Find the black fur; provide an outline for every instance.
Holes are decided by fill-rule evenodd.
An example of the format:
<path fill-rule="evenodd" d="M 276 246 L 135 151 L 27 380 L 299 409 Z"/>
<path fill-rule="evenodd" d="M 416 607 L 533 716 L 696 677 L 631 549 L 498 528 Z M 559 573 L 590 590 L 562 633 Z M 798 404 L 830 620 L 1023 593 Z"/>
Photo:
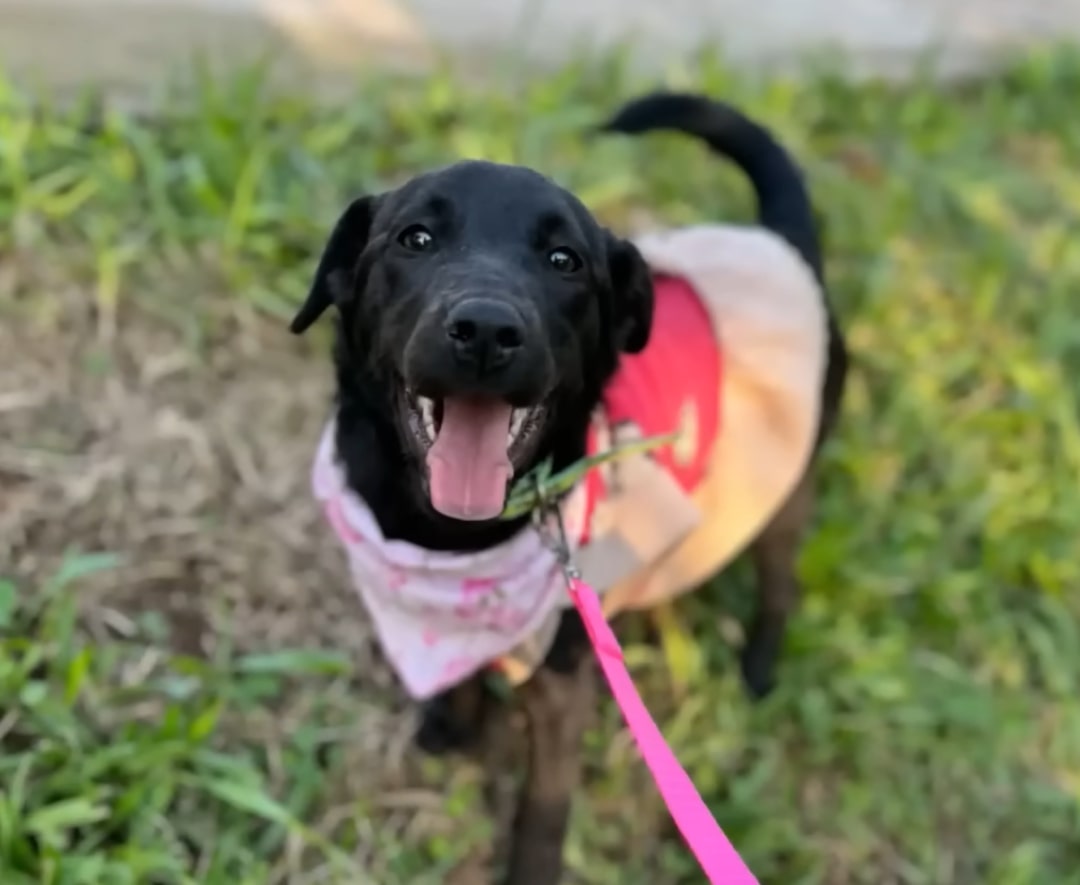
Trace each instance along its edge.
<path fill-rule="evenodd" d="M 421 176 L 394 192 L 356 199 L 338 222 L 318 266 L 309 296 L 291 326 L 300 334 L 330 306 L 337 307 L 338 446 L 350 485 L 369 503 L 386 535 L 437 550 L 472 550 L 494 545 L 524 528 L 524 522 L 462 521 L 436 513 L 427 498 L 422 452 L 409 428 L 406 387 L 432 398 L 463 391 L 499 397 L 518 406 L 542 406 L 542 424 L 520 467 L 525 469 L 550 454 L 559 469 L 584 455 L 587 423 L 622 352 L 637 352 L 647 344 L 652 311 L 652 288 L 648 270 L 634 246 L 600 227 L 575 197 L 528 169 L 469 161 Z M 572 792 L 580 776 L 580 736 L 593 695 L 587 638 L 575 614 L 567 614 L 546 663 L 520 693 L 530 727 L 529 770 L 515 817 L 506 882 L 512 885 L 554 885 L 562 875 L 562 846 Z M 727 105 L 693 95 L 655 94 L 627 105 L 602 129 L 626 134 L 666 128 L 695 135 L 742 168 L 757 191 L 760 223 L 791 243 L 823 283 L 823 261 L 809 198 L 798 167 L 766 130 Z M 812 508 L 812 477 L 809 470 L 800 487 L 751 548 L 759 583 L 759 605 L 742 658 L 749 691 L 759 697 L 771 688 L 786 621 L 799 596 L 793 561 Z M 417 741 L 434 753 L 469 745 L 479 734 L 479 722 L 492 705 L 480 679 L 473 679 L 427 704 Z M 848 359 L 838 325 L 830 315 L 829 367 L 824 387 L 820 444 L 839 410 Z M 466 353 L 453 334 L 455 311 L 470 309 L 469 329 L 501 329 L 501 336 L 469 336 Z M 582 266 L 567 274 L 552 268 L 551 250 L 572 249 Z M 409 235 L 418 224 L 430 232 L 436 247 Z"/>
<path fill-rule="evenodd" d="M 483 549 L 520 532 L 525 522 L 467 521 L 449 518 L 435 511 L 428 500 L 422 450 L 408 428 L 404 388 L 434 399 L 455 392 L 495 396 L 519 406 L 543 405 L 543 418 L 518 474 L 550 454 L 556 467 L 571 465 L 583 453 L 589 416 L 621 353 L 644 348 L 651 319 L 652 291 L 647 268 L 634 246 L 602 228 L 576 198 L 533 170 L 471 160 L 419 176 L 394 192 L 357 198 L 338 221 L 316 271 L 312 288 L 290 328 L 300 334 L 330 306 L 337 307 L 338 447 L 350 484 L 373 509 L 385 535 L 437 550 Z M 515 313 L 523 344 L 505 364 L 488 365 L 462 359 L 446 330 L 455 312 L 498 309 L 503 304 Z M 554 249 L 571 249 L 582 264 L 576 272 L 559 273 L 546 259 Z M 410 251 L 400 240 L 419 225 L 429 231 L 436 245 L 425 252 Z"/>

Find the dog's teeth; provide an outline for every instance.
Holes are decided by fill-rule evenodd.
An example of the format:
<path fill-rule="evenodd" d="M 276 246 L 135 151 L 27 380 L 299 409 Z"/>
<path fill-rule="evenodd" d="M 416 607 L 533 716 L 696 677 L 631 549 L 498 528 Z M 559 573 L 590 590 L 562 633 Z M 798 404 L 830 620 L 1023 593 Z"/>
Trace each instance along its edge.
<path fill-rule="evenodd" d="M 424 397 L 418 397 L 417 401 L 419 406 L 424 429 L 429 439 L 433 441 L 436 437 L 435 410 L 435 403 L 432 399 Z"/>
<path fill-rule="evenodd" d="M 520 435 L 529 413 L 529 409 L 519 409 L 513 409 L 508 436 L 508 442 L 513 443 Z"/>

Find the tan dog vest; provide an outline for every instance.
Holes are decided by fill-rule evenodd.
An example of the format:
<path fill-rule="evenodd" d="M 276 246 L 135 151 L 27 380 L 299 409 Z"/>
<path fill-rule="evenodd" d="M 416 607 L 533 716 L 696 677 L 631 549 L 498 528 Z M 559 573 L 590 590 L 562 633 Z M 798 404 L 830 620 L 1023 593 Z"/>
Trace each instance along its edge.
<path fill-rule="evenodd" d="M 697 295 L 711 323 L 722 361 L 717 390 L 720 420 L 702 476 L 692 489 L 683 488 L 655 459 L 643 455 L 604 467 L 605 496 L 593 507 L 589 543 L 577 552 L 576 563 L 586 581 L 603 594 L 605 613 L 610 617 L 624 610 L 649 608 L 696 587 L 723 569 L 759 533 L 791 494 L 808 464 L 817 434 L 827 356 L 827 318 L 823 294 L 810 268 L 786 242 L 762 228 L 708 225 L 640 236 L 635 242 L 654 274 L 684 279 Z M 553 616 L 531 638 L 498 664 L 513 683 L 525 680 L 549 649 L 558 618 Z M 611 441 L 643 434 L 633 423 L 611 427 L 602 412 L 597 418 L 597 448 L 601 450 Z M 693 410 L 664 431 L 694 437 Z"/>

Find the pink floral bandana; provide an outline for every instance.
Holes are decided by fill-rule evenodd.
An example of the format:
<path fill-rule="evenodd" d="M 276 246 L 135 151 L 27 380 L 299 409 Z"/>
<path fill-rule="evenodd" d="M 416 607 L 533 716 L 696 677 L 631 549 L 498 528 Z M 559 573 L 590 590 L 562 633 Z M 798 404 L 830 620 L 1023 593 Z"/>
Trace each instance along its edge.
<path fill-rule="evenodd" d="M 535 531 L 525 530 L 501 545 L 472 553 L 434 552 L 400 540 L 386 540 L 366 503 L 348 487 L 335 451 L 335 424 L 332 420 L 323 432 L 312 471 L 313 492 L 346 551 L 353 581 L 374 623 L 382 649 L 412 698 L 424 700 L 458 683 L 496 659 L 501 658 L 534 634 L 555 624 L 558 611 L 570 604 L 560 564 Z M 571 545 L 578 546 L 584 532 L 586 505 L 584 488 L 577 489 L 563 504 L 563 518 Z"/>

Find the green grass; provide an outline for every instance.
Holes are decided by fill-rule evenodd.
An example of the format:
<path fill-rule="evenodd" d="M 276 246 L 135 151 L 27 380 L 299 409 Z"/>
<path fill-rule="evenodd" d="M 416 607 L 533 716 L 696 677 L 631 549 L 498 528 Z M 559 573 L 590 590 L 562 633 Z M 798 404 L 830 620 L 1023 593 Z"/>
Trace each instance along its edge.
<path fill-rule="evenodd" d="M 734 99 L 774 127 L 804 163 L 827 228 L 832 288 L 856 358 L 842 427 L 828 452 L 818 528 L 801 561 L 808 597 L 790 632 L 780 689 L 755 707 L 742 696 L 733 657 L 749 579 L 741 569 L 679 606 L 695 644 L 671 674 L 659 649 L 634 643 L 628 655 L 673 744 L 730 836 L 764 884 L 1031 885 L 1080 882 L 1080 502 L 1080 115 L 1080 54 L 1064 50 L 1033 56 L 986 83 L 961 88 L 850 86 L 833 77 L 750 83 L 708 60 L 668 81 Z M 184 331 L 190 347 L 211 354 L 238 316 L 284 318 L 302 295 L 319 246 L 347 197 L 463 155 L 526 163 L 556 176 L 616 226 L 641 209 L 670 223 L 749 216 L 750 198 L 738 176 L 685 139 L 587 140 L 580 132 L 645 85 L 612 64 L 588 65 L 484 93 L 443 75 L 426 82 L 367 82 L 351 104 L 321 111 L 299 96 L 264 95 L 257 76 L 199 85 L 196 101 L 171 100 L 153 124 L 93 108 L 40 109 L 6 86 L 0 99 L 0 318 L 46 337 L 62 322 L 48 286 L 62 284 L 84 293 L 99 333 L 122 336 L 133 312 Z M 121 883 L 432 882 L 489 834 L 474 780 L 451 765 L 425 768 L 424 782 L 448 790 L 442 813 L 462 818 L 450 832 L 417 835 L 360 795 L 329 823 L 335 783 L 367 699 L 349 690 L 338 654 L 222 655 L 212 661 L 155 653 L 151 635 L 115 642 L 88 637 L 76 624 L 77 587 L 112 560 L 73 553 L 59 575 L 31 565 L 0 576 L 0 880 L 6 885 L 117 885 Z M 631 885 L 696 882 L 693 864 L 672 834 L 609 704 L 590 740 L 589 788 L 577 807 L 567 853 L 577 882 Z M 289 691 L 309 697 L 313 716 L 273 750 L 244 724 Z"/>

